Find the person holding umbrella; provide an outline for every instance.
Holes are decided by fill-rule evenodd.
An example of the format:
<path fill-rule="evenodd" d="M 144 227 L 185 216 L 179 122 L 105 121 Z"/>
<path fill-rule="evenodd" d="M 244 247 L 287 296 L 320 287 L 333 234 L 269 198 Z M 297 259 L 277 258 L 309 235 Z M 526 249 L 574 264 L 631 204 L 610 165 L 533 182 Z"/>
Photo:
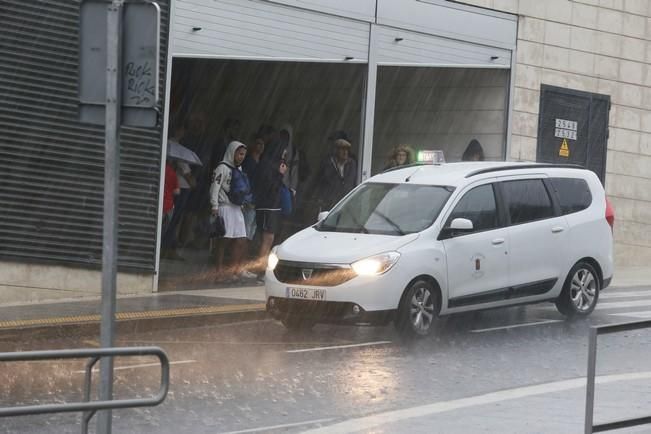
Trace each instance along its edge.
<path fill-rule="evenodd" d="M 186 147 L 182 145 L 174 138 L 168 139 L 168 156 L 166 164 L 166 184 L 170 166 L 177 178 L 177 184 L 178 193 L 175 194 L 173 201 L 173 209 L 168 218 L 168 223 L 164 232 L 162 243 L 163 247 L 161 257 L 166 259 L 181 260 L 185 259 L 176 251 L 178 243 L 177 229 L 182 221 L 187 203 L 191 190 L 197 186 L 189 164 L 201 165 L 201 161 L 195 153 Z"/>
<path fill-rule="evenodd" d="M 163 192 L 163 208 L 161 236 L 162 236 L 161 245 L 161 257 L 167 258 L 169 254 L 170 244 L 171 240 L 170 231 L 171 224 L 174 213 L 174 197 L 179 194 L 180 191 L 175 169 L 168 158 L 165 167 L 164 187 Z"/>

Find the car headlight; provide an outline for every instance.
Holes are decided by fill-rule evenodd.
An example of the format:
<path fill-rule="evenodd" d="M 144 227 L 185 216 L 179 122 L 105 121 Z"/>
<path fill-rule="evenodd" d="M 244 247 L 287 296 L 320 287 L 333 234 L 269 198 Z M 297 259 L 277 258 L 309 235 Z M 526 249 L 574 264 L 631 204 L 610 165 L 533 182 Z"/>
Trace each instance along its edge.
<path fill-rule="evenodd" d="M 279 261 L 279 259 L 277 255 L 276 254 L 276 248 L 274 247 L 271 251 L 268 257 L 268 260 L 267 269 L 271 271 L 274 271 Z"/>
<path fill-rule="evenodd" d="M 360 276 L 373 276 L 382 274 L 386 272 L 396 264 L 400 256 L 400 253 L 393 251 L 391 252 L 384 253 L 360 260 L 353 263 L 351 265 L 356 274 Z"/>

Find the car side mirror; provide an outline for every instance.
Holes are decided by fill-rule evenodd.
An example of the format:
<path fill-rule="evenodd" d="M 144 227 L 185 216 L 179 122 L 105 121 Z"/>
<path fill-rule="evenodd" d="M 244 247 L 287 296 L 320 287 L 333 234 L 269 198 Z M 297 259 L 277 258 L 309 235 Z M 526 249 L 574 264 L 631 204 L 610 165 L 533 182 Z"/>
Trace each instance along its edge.
<path fill-rule="evenodd" d="M 328 216 L 329 212 L 330 211 L 323 211 L 318 214 L 318 216 L 317 221 L 320 222 L 322 221 Z"/>
<path fill-rule="evenodd" d="M 455 218 L 451 223 L 450 228 L 451 230 L 456 231 L 464 231 L 462 232 L 472 231 L 474 227 L 472 221 L 468 219 L 462 218 Z"/>
<path fill-rule="evenodd" d="M 468 219 L 462 218 L 455 218 L 448 227 L 443 228 L 440 233 L 439 239 L 447 239 L 464 233 L 471 232 L 474 228 L 472 221 Z"/>

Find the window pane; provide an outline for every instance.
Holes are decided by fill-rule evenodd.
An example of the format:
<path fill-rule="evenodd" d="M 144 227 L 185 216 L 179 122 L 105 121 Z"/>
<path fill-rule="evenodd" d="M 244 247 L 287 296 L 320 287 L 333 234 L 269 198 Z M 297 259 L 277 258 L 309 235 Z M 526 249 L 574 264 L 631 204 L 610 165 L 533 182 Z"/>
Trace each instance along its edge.
<path fill-rule="evenodd" d="M 589 207 L 592 201 L 591 193 L 586 181 L 582 179 L 572 178 L 552 178 L 551 180 L 559 200 L 562 213 L 564 215 L 580 211 Z"/>
<path fill-rule="evenodd" d="M 488 160 L 504 160 L 504 148 L 506 140 L 506 121 L 508 109 L 509 70 L 474 68 L 450 68 L 415 66 L 378 66 L 375 109 L 372 162 L 372 173 L 376 174 L 388 168 L 407 163 L 418 158 L 419 151 L 442 150 L 446 162 L 461 161 L 467 150 L 466 158 L 482 158 Z"/>
<path fill-rule="evenodd" d="M 519 224 L 531 221 L 552 217 L 554 214 L 551 201 L 542 181 L 543 180 L 521 180 L 504 182 L 503 186 L 506 200 L 508 204 L 509 212 L 511 220 L 511 224 Z"/>
<path fill-rule="evenodd" d="M 472 221 L 473 225 L 473 232 L 483 231 L 498 227 L 496 204 L 492 185 L 483 185 L 473 189 L 464 195 L 451 214 L 446 225 L 448 227 L 455 218 L 465 218 Z"/>

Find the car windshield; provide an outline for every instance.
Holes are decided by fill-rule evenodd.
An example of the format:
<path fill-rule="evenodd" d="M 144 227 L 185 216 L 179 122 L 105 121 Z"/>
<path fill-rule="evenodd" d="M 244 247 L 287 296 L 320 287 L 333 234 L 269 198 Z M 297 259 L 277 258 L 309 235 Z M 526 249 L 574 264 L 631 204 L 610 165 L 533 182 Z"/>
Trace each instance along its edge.
<path fill-rule="evenodd" d="M 432 224 L 450 195 L 450 189 L 442 186 L 403 184 L 368 183 L 361 186 L 347 198 L 336 206 L 323 221 L 316 226 L 317 230 L 323 231 L 394 235 L 398 236 L 421 231 Z"/>

